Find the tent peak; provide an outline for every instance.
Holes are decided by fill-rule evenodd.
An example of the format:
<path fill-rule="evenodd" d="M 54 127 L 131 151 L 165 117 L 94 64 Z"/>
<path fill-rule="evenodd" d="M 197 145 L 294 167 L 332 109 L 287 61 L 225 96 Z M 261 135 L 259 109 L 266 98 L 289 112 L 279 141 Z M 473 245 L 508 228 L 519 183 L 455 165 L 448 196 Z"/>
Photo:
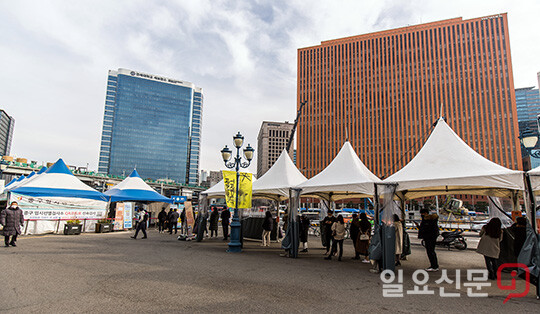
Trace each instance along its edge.
<path fill-rule="evenodd" d="M 50 174 L 53 173 L 59 173 L 73 175 L 72 173 L 64 162 L 62 158 L 59 158 L 57 162 L 45 172 Z"/>
<path fill-rule="evenodd" d="M 140 176 L 137 171 L 135 167 L 134 169 L 129 176 L 130 177 L 139 177 L 140 179 Z"/>

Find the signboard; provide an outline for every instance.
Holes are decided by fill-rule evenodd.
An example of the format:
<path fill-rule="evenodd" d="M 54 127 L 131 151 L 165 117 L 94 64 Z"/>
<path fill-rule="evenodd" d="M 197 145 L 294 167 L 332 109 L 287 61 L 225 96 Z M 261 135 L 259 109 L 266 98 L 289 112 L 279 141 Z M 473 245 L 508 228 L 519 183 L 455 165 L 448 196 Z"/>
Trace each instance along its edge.
<path fill-rule="evenodd" d="M 124 203 L 124 220 L 123 225 L 124 223 L 124 229 L 127 229 L 132 228 L 133 207 L 133 203 Z"/>
<path fill-rule="evenodd" d="M 174 203 L 185 203 L 183 202 L 187 201 L 187 196 L 179 196 L 174 195 L 170 197 L 172 198 L 170 199 L 172 199 Z"/>
<path fill-rule="evenodd" d="M 238 204 L 237 208 L 241 209 L 240 208 L 244 209 L 251 208 L 252 192 L 252 177 L 253 177 L 251 173 L 243 173 L 239 173 L 238 192 Z M 224 180 L 225 193 L 227 205 L 230 208 L 236 208 L 236 172 L 232 171 L 222 171 Z"/>
<path fill-rule="evenodd" d="M 30 197 L 11 192 L 10 197 L 10 201 L 17 201 L 24 214 L 25 219 L 40 220 L 75 219 L 94 219 L 96 220 L 105 218 L 107 202 L 96 200 L 60 197 Z"/>
<path fill-rule="evenodd" d="M 195 221 L 191 202 L 185 202 L 184 204 L 185 208 L 185 212 L 186 220 L 188 231 L 188 236 L 192 234 L 193 229 Z"/>
<path fill-rule="evenodd" d="M 125 204 L 123 203 L 117 203 L 116 206 L 116 210 L 114 224 L 114 230 L 123 230 L 124 228 L 124 208 Z"/>

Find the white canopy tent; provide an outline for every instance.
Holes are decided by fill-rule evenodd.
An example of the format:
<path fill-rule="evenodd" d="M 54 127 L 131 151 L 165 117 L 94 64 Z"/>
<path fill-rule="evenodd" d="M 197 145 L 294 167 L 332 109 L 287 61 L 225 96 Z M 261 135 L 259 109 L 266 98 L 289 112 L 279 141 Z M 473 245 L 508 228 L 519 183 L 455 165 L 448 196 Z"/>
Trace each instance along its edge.
<path fill-rule="evenodd" d="M 222 178 L 222 180 L 218 182 L 218 183 L 206 190 L 200 193 L 210 199 L 211 198 L 224 198 L 225 196 L 225 192 L 224 181 Z M 252 180 L 253 184 L 257 180 L 254 175 L 252 176 L 253 182 Z"/>
<path fill-rule="evenodd" d="M 302 189 L 302 196 L 311 196 L 318 197 L 327 201 L 333 201 L 341 199 L 371 197 L 374 193 L 374 184 L 382 181 L 368 169 L 360 159 L 349 142 L 346 141 L 340 151 L 330 164 L 321 172 L 312 178 L 300 184 L 296 187 Z"/>
<path fill-rule="evenodd" d="M 535 194 L 539 194 L 540 192 L 540 166 L 538 167 L 533 169 L 529 171 L 528 172 L 531 184 L 531 187 L 533 191 Z"/>
<path fill-rule="evenodd" d="M 515 198 L 518 192 L 524 190 L 523 172 L 509 169 L 492 162 L 476 152 L 463 141 L 449 126 L 441 117 L 431 134 L 416 156 L 405 166 L 383 181 L 387 183 L 398 183 L 397 192 L 407 199 L 446 194 L 462 194 L 485 195 Z"/>
<path fill-rule="evenodd" d="M 253 183 L 253 198 L 264 198 L 273 199 L 278 201 L 288 199 L 290 195 L 289 190 L 294 187 L 308 180 L 297 168 L 294 164 L 286 150 L 283 150 L 280 156 L 269 170 L 261 177 Z"/>

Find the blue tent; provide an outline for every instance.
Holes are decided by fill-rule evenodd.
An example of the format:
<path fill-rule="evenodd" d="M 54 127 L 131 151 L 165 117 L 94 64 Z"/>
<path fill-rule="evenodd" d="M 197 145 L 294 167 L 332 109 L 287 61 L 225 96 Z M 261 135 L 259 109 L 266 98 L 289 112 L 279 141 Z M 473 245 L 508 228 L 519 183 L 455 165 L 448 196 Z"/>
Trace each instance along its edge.
<path fill-rule="evenodd" d="M 131 201 L 152 202 L 159 202 L 172 203 L 172 199 L 166 197 L 158 193 L 142 180 L 135 168 L 128 177 L 111 189 L 105 192 L 104 194 L 109 197 L 111 202 Z"/>
<path fill-rule="evenodd" d="M 16 179 L 18 178 L 16 178 L 12 179 L 6 186 L 5 184 L 5 188 L 9 187 L 11 185 L 18 180 Z"/>
<path fill-rule="evenodd" d="M 107 201 L 107 198 L 101 193 L 85 184 L 72 174 L 61 158 L 53 166 L 31 180 L 11 190 L 11 192 L 29 196 L 40 197 L 66 197 L 81 198 Z"/>

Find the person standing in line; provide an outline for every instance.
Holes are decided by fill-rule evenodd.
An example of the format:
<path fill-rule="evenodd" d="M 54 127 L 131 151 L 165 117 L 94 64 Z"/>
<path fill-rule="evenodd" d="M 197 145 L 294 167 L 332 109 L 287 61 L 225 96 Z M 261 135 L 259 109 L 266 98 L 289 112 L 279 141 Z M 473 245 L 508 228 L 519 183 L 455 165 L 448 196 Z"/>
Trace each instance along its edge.
<path fill-rule="evenodd" d="M 332 242 L 332 226 L 335 221 L 336 221 L 332 210 L 328 210 L 327 217 L 323 218 L 322 224 L 324 228 L 324 234 L 326 247 L 326 251 L 324 255 L 330 254 L 330 250 Z"/>
<path fill-rule="evenodd" d="M 364 260 L 363 258 L 362 263 L 370 263 L 369 256 L 369 246 L 371 235 L 371 230 L 372 226 L 370 221 L 365 213 L 361 213 L 359 223 L 359 233 L 357 243 L 355 249 L 358 255 L 364 255 Z"/>
<path fill-rule="evenodd" d="M 143 234 L 142 240 L 147 238 L 146 228 L 149 216 L 149 215 L 144 209 L 140 208 L 139 211 L 139 220 L 136 229 L 135 235 L 130 238 L 136 239 L 139 232 L 140 230 Z"/>
<path fill-rule="evenodd" d="M 21 232 L 21 227 L 24 223 L 24 215 L 22 210 L 18 207 L 18 203 L 14 200 L 7 209 L 3 210 L 0 214 L 0 223 L 3 227 L 3 232 L 5 244 L 5 248 L 10 246 L 16 247 L 16 243 L 17 237 Z"/>
<path fill-rule="evenodd" d="M 478 244 L 477 253 L 484 255 L 485 262 L 488 273 L 488 278 L 492 280 L 497 279 L 496 276 L 498 266 L 497 263 L 497 259 L 499 258 L 500 250 L 500 243 L 503 238 L 503 233 L 501 227 L 501 220 L 496 217 L 490 220 L 485 226 L 483 226 L 480 232 L 480 240 Z"/>
<path fill-rule="evenodd" d="M 178 221 L 179 215 L 177 211 L 177 209 L 174 209 L 172 213 L 169 216 L 169 224 L 170 222 L 169 230 L 169 234 L 172 234 L 173 227 L 175 231 L 175 234 L 177 234 L 178 226 Z"/>
<path fill-rule="evenodd" d="M 514 254 L 516 258 L 518 257 L 521 250 L 524 244 L 526 239 L 526 235 L 527 219 L 524 217 L 517 217 L 515 222 L 511 227 L 512 230 L 514 234 Z"/>
<path fill-rule="evenodd" d="M 173 212 L 173 208 L 169 208 L 169 213 L 168 211 L 166 221 L 167 221 L 166 225 L 167 223 L 166 229 L 170 230 L 168 231 L 170 232 L 172 228 L 171 220 L 171 216 Z"/>
<path fill-rule="evenodd" d="M 303 246 L 303 248 L 301 252 L 308 252 L 308 233 L 310 226 L 310 221 L 308 217 L 304 215 L 303 214 L 300 218 L 299 230 L 300 232 L 299 237 L 301 242 Z"/>
<path fill-rule="evenodd" d="M 228 208 L 226 208 L 222 210 L 221 215 L 222 225 L 224 240 L 228 240 L 229 233 L 229 229 L 230 217 L 231 217 L 230 212 Z"/>
<path fill-rule="evenodd" d="M 395 230 L 395 266 L 401 266 L 400 259 L 401 255 L 403 251 L 403 226 L 401 221 L 398 215 L 394 213 L 393 217 L 394 223 L 393 223 Z"/>
<path fill-rule="evenodd" d="M 426 252 L 430 262 L 430 267 L 425 270 L 429 272 L 434 272 L 439 270 L 439 266 L 436 252 L 435 251 L 436 241 L 439 234 L 438 218 L 438 214 L 430 214 L 428 208 L 422 208 L 420 212 L 422 220 L 419 226 L 418 233 L 418 238 L 423 239 Z"/>
<path fill-rule="evenodd" d="M 324 259 L 331 260 L 333 254 L 337 252 L 339 246 L 339 250 L 338 261 L 342 261 L 343 249 L 343 243 L 346 231 L 343 217 L 341 214 L 337 216 L 336 222 L 333 223 L 331 229 L 333 239 L 332 244 L 332 252 Z"/>
<path fill-rule="evenodd" d="M 350 238 L 351 238 L 353 242 L 353 246 L 355 249 L 355 255 L 352 259 L 356 260 L 360 259 L 360 253 L 356 250 L 360 229 L 360 222 L 356 213 L 353 213 L 350 225 Z"/>
<path fill-rule="evenodd" d="M 213 208 L 213 209 L 210 215 L 210 224 L 209 228 L 211 233 L 211 237 L 214 237 L 214 233 L 217 238 L 218 232 L 218 227 L 219 217 L 219 213 L 217 208 Z"/>
<path fill-rule="evenodd" d="M 165 228 L 165 223 L 167 219 L 167 214 L 165 211 L 165 207 L 162 207 L 162 209 L 158 215 L 158 232 L 160 233 L 164 232 Z"/>
<path fill-rule="evenodd" d="M 273 218 L 271 213 L 268 209 L 265 214 L 265 216 L 264 221 L 262 226 L 263 230 L 262 237 L 262 246 L 270 246 L 270 242 L 271 238 L 270 239 L 271 232 L 273 228 Z"/>
<path fill-rule="evenodd" d="M 186 234 L 188 233 L 187 226 L 186 216 L 186 212 L 185 208 L 184 208 L 181 213 L 180 216 L 181 227 L 180 228 L 181 234 Z M 216 234 L 217 236 L 217 231 Z"/>

